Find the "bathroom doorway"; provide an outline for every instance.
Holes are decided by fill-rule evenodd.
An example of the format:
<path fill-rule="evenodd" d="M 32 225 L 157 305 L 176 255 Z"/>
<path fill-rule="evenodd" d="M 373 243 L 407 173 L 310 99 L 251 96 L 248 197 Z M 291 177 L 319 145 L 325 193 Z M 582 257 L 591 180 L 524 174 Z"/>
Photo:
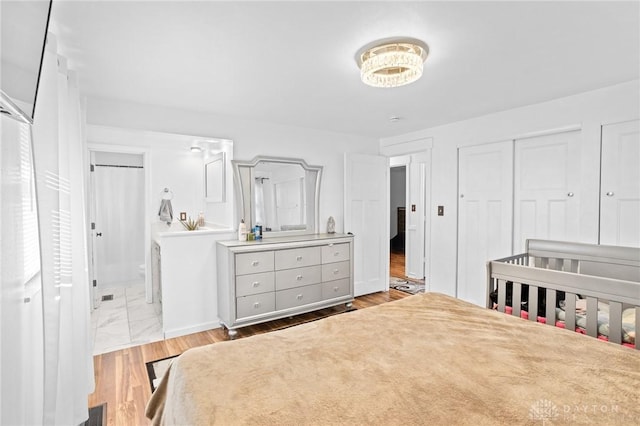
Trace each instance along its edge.
<path fill-rule="evenodd" d="M 93 351 L 94 355 L 154 340 L 163 340 L 159 302 L 152 304 L 151 281 L 148 271 L 150 252 L 148 233 L 149 223 L 147 187 L 150 176 L 146 161 L 148 153 L 144 151 L 115 152 L 113 147 L 99 148 L 90 146 L 89 156 L 90 160 L 89 205 L 91 249 L 89 253 L 92 281 L 92 307 L 91 316 L 93 332 Z"/>
<path fill-rule="evenodd" d="M 144 287 L 146 275 L 145 256 L 145 184 L 144 159 L 142 154 L 91 151 L 91 179 L 93 212 L 91 221 L 93 249 L 93 272 L 94 286 L 97 290 L 114 287 Z M 98 307 L 101 300 L 96 300 Z"/>

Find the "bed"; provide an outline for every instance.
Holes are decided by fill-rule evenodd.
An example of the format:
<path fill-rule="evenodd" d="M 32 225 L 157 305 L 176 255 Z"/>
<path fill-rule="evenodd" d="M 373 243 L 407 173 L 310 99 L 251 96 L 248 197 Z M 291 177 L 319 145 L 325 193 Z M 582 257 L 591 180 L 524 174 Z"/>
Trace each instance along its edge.
<path fill-rule="evenodd" d="M 590 337 L 510 316 L 437 293 L 425 293 L 278 331 L 191 349 L 176 358 L 148 403 L 146 414 L 153 424 L 207 425 L 260 424 L 296 425 L 369 424 L 401 425 L 414 424 L 529 424 L 557 422 L 636 424 L 640 418 L 640 352 L 622 346 L 600 342 Z"/>
<path fill-rule="evenodd" d="M 525 253 L 488 262 L 487 269 L 487 307 L 532 321 L 546 323 L 601 339 L 640 349 L 640 339 L 636 339 L 636 326 L 640 321 L 640 248 L 610 246 L 534 239 L 527 241 Z"/>

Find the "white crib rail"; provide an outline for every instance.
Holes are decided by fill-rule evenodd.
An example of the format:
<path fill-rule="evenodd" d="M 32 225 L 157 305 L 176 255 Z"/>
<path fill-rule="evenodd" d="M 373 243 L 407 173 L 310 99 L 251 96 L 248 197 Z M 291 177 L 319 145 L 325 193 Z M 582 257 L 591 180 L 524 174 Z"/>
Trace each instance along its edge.
<path fill-rule="evenodd" d="M 557 291 L 565 292 L 565 329 L 576 330 L 576 295 L 587 299 L 586 320 L 586 333 L 593 337 L 598 337 L 598 301 L 606 301 L 609 305 L 609 341 L 616 343 L 622 343 L 622 312 L 624 308 L 635 307 L 636 329 L 640 328 L 640 279 L 634 280 L 636 276 L 640 276 L 640 249 L 622 247 L 600 246 L 539 240 L 531 240 L 526 243 L 530 252 L 488 262 L 487 267 L 487 307 L 494 308 L 489 294 L 498 289 L 498 310 L 505 313 L 507 292 L 507 282 L 513 283 L 511 308 L 513 316 L 521 316 L 521 308 L 523 285 L 528 285 L 528 304 L 529 320 L 536 321 L 538 317 L 538 291 L 545 291 L 545 316 L 547 324 L 555 326 Z M 613 278 L 580 273 L 583 262 L 587 262 L 593 269 L 593 265 L 605 266 L 596 270 L 612 274 Z M 640 350 L 640 339 L 636 332 L 635 346 Z"/>

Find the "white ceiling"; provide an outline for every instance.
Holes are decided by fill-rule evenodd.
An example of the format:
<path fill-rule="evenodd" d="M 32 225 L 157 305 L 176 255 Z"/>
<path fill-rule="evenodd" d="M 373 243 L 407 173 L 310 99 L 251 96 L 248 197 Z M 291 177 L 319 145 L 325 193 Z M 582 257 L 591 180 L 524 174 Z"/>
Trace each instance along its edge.
<path fill-rule="evenodd" d="M 52 20 L 59 44 L 73 67 L 79 71 L 81 88 L 85 95 L 205 112 L 233 117 L 356 134 L 378 138 L 391 136 L 637 79 L 640 75 L 640 2 L 338 2 L 299 2 L 71 1 L 53 0 Z M 401 36 L 421 39 L 431 47 L 421 81 L 395 89 L 374 89 L 361 83 L 355 57 L 357 50 L 375 40 Z M 393 115 L 402 118 L 394 124 L 388 120 Z"/>

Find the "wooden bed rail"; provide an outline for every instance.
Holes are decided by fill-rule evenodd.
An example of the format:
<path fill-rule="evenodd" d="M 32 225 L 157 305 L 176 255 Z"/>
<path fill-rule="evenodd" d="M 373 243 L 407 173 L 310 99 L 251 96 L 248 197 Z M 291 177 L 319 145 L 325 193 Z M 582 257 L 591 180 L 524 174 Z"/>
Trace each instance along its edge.
<path fill-rule="evenodd" d="M 603 301 L 609 304 L 609 341 L 621 344 L 623 335 L 622 322 L 623 310 L 631 307 L 635 308 L 636 331 L 640 326 L 640 249 L 623 247 L 601 246 L 540 240 L 527 240 L 528 252 L 488 262 L 487 267 L 487 308 L 494 308 L 490 295 L 497 290 L 497 310 L 504 312 L 507 305 L 507 282 L 511 287 L 511 315 L 520 317 L 522 311 L 521 304 L 523 300 L 527 300 L 528 320 L 538 321 L 538 304 L 540 292 L 544 292 L 545 311 L 544 316 L 547 324 L 555 325 L 558 292 L 565 292 L 564 302 L 565 329 L 576 330 L 576 296 L 586 299 L 586 333 L 593 337 L 598 337 L 598 302 Z M 612 278 L 584 272 L 594 267 L 602 274 L 611 274 Z M 635 347 L 640 350 L 640 337 L 636 332 Z M 584 268 L 586 262 L 590 267 Z"/>

